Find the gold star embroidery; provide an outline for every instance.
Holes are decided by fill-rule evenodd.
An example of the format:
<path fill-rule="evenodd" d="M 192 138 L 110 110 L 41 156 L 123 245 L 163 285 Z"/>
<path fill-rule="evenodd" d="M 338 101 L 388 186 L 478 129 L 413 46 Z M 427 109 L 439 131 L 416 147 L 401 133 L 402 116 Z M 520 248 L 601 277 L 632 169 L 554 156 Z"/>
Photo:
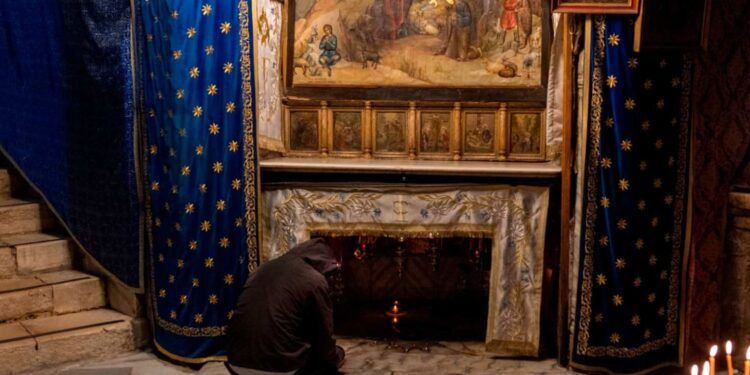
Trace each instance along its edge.
<path fill-rule="evenodd" d="M 182 228 L 181 229 L 181 224 L 178 222 L 177 221 L 174 225 L 175 230 L 179 232 Z"/>
<path fill-rule="evenodd" d="M 653 87 L 653 83 L 650 79 L 643 82 L 645 83 L 643 84 L 644 88 L 646 91 L 650 91 Z"/>
<path fill-rule="evenodd" d="M 608 236 L 602 236 L 599 240 L 600 245 L 603 246 L 607 246 L 609 242 Z"/>
<path fill-rule="evenodd" d="M 671 84 L 673 88 L 676 88 L 680 86 L 681 81 L 679 77 L 675 77 L 671 80 Z"/>
<path fill-rule="evenodd" d="M 209 257 L 204 260 L 204 266 L 207 268 L 213 268 L 214 264 L 214 259 L 210 257 Z"/>
<path fill-rule="evenodd" d="M 624 301 L 622 296 L 618 294 L 617 294 L 613 296 L 612 300 L 614 305 L 616 306 L 620 306 L 622 305 Z"/>
<path fill-rule="evenodd" d="M 182 99 L 184 96 L 184 90 L 182 89 L 178 89 L 176 92 L 176 98 L 178 99 Z"/>
<path fill-rule="evenodd" d="M 656 104 L 657 108 L 661 110 L 662 109 L 665 107 L 665 100 L 663 99 L 659 99 Z"/>
<path fill-rule="evenodd" d="M 620 145 L 622 150 L 625 151 L 631 151 L 632 147 L 632 141 L 626 139 L 622 141 Z"/>
<path fill-rule="evenodd" d="M 235 108 L 235 103 L 231 102 L 228 102 L 226 105 L 226 111 L 227 113 L 231 113 L 234 112 Z"/>
<path fill-rule="evenodd" d="M 234 278 L 232 274 L 226 274 L 225 276 L 224 274 L 223 280 L 225 284 L 230 285 L 233 283 L 234 279 Z"/>
<path fill-rule="evenodd" d="M 645 242 L 642 238 L 640 238 L 636 240 L 635 247 L 638 249 L 643 249 Z"/>
<path fill-rule="evenodd" d="M 236 228 L 237 227 L 241 227 L 243 222 L 243 219 L 240 217 L 236 217 L 234 223 Z"/>
<path fill-rule="evenodd" d="M 656 294 L 654 293 L 650 293 L 648 296 L 648 300 L 650 303 L 654 303 L 656 299 Z"/>
<path fill-rule="evenodd" d="M 663 280 L 667 280 L 668 278 L 668 272 L 665 270 L 663 270 L 660 274 L 660 279 Z"/>
<path fill-rule="evenodd" d="M 620 341 L 620 336 L 618 333 L 614 333 L 610 335 L 610 342 L 613 344 L 618 344 Z"/>
<path fill-rule="evenodd" d="M 618 182 L 618 188 L 622 191 L 627 191 L 629 188 L 629 183 L 627 179 L 620 179 Z"/>
<path fill-rule="evenodd" d="M 207 16 L 211 14 L 212 10 L 212 8 L 210 4 L 204 4 L 201 8 L 201 12 L 203 16 Z"/>
<path fill-rule="evenodd" d="M 190 240 L 188 246 L 189 250 L 196 250 L 198 246 L 198 244 L 196 240 Z"/>
<path fill-rule="evenodd" d="M 241 182 L 239 179 L 235 179 L 231 181 L 231 186 L 233 190 L 239 190 L 241 186 Z"/>
<path fill-rule="evenodd" d="M 218 296 L 215 294 L 210 294 L 208 298 L 209 304 L 210 304 L 214 305 L 218 303 Z"/>
<path fill-rule="evenodd" d="M 601 286 L 606 285 L 607 281 L 607 279 L 605 275 L 603 274 L 598 274 L 596 280 L 597 284 Z"/>
<path fill-rule="evenodd" d="M 615 267 L 618 269 L 624 269 L 626 266 L 626 262 L 624 258 L 618 258 L 615 263 Z"/>
<path fill-rule="evenodd" d="M 227 317 L 230 321 L 231 320 L 234 314 L 234 310 L 230 310 L 227 314 Z"/>
<path fill-rule="evenodd" d="M 228 248 L 230 243 L 229 239 L 226 237 L 222 237 L 219 241 L 219 246 L 222 248 Z"/>
<path fill-rule="evenodd" d="M 185 212 L 186 214 L 190 214 L 194 212 L 194 204 L 192 203 L 187 203 L 185 206 Z"/>
<path fill-rule="evenodd" d="M 212 170 L 217 174 L 222 172 L 223 168 L 223 166 L 221 162 L 217 161 L 215 162 L 214 162 L 212 166 Z"/>
<path fill-rule="evenodd" d="M 620 39 L 618 34 L 611 34 L 608 38 L 608 42 L 611 46 L 615 46 L 619 45 Z"/>
<path fill-rule="evenodd" d="M 657 139 L 654 144 L 656 149 L 661 149 L 663 146 L 663 140 L 661 139 Z"/>
<path fill-rule="evenodd" d="M 184 260 L 180 259 L 178 259 L 177 262 L 177 267 L 181 269 L 184 268 Z"/>
<path fill-rule="evenodd" d="M 186 34 L 188 38 L 191 38 L 195 36 L 196 32 L 196 31 L 195 27 L 190 27 L 186 30 Z"/>
<path fill-rule="evenodd" d="M 641 171 L 645 171 L 647 169 L 648 165 L 648 163 L 644 160 L 639 163 L 639 168 Z"/>
<path fill-rule="evenodd" d="M 606 126 L 612 128 L 614 124 L 614 119 L 610 117 L 608 117 L 605 123 Z"/>
<path fill-rule="evenodd" d="M 238 150 L 239 144 L 237 141 L 233 140 L 229 142 L 228 146 L 228 150 L 231 152 L 235 152 Z"/>
<path fill-rule="evenodd" d="M 207 94 L 211 96 L 215 95 L 218 93 L 218 89 L 216 85 L 214 84 L 210 84 L 207 89 Z"/>
<path fill-rule="evenodd" d="M 214 48 L 212 45 L 208 45 L 204 50 L 206 55 L 211 55 L 213 54 L 215 49 Z"/>
<path fill-rule="evenodd" d="M 199 192 L 204 193 L 208 192 L 207 191 L 207 185 L 205 184 L 200 184 L 199 187 Z"/>
<path fill-rule="evenodd" d="M 189 73 L 190 78 L 197 78 L 200 74 L 200 70 L 198 67 L 194 66 L 190 68 Z"/>
<path fill-rule="evenodd" d="M 203 315 L 201 313 L 197 313 L 194 315 L 194 319 L 195 323 L 202 323 L 203 321 Z"/>
<path fill-rule="evenodd" d="M 654 227 L 658 226 L 659 221 L 658 217 L 653 217 L 651 221 L 651 226 Z"/>
<path fill-rule="evenodd" d="M 204 220 L 200 225 L 200 227 L 201 231 L 206 232 L 210 231 L 211 227 L 211 225 L 210 221 L 206 220 Z"/>
<path fill-rule="evenodd" d="M 658 259 L 655 255 L 651 255 L 649 259 L 649 264 L 653 266 L 657 265 Z"/>
<path fill-rule="evenodd" d="M 183 295 L 185 294 L 181 295 L 180 296 L 179 298 L 180 304 L 186 304 L 188 300 L 188 299 L 187 295 Z"/>
<path fill-rule="evenodd" d="M 674 166 L 676 161 L 674 157 L 672 156 L 670 156 L 668 160 L 668 166 L 672 167 Z"/>
<path fill-rule="evenodd" d="M 159 296 L 160 298 L 164 298 L 168 295 L 167 294 L 166 290 L 162 288 L 162 289 L 159 290 Z"/>
<path fill-rule="evenodd" d="M 204 147 L 201 145 L 197 145 L 195 149 L 196 156 L 197 155 L 202 155 L 204 151 Z"/>
<path fill-rule="evenodd" d="M 610 206 L 610 199 L 605 196 L 603 196 L 600 200 L 600 205 L 604 208 L 609 208 Z"/>
<path fill-rule="evenodd" d="M 172 54 L 174 60 L 179 60 L 182 56 L 182 51 L 180 50 L 174 50 Z"/>
<path fill-rule="evenodd" d="M 627 229 L 627 220 L 625 219 L 619 219 L 617 223 L 617 228 L 621 230 L 623 230 Z"/>
<path fill-rule="evenodd" d="M 656 178 L 655 180 L 654 178 L 653 184 L 654 188 L 658 188 L 657 189 L 662 187 L 662 180 L 660 178 Z"/>
<path fill-rule="evenodd" d="M 171 319 L 175 319 L 177 318 L 177 314 L 175 310 L 171 310 L 169 315 Z"/>
<path fill-rule="evenodd" d="M 190 167 L 188 166 L 183 166 L 181 169 L 181 174 L 184 176 L 188 176 L 190 173 Z"/>
<path fill-rule="evenodd" d="M 644 333 L 644 339 L 649 339 L 651 336 L 651 331 L 647 329 Z"/>
<path fill-rule="evenodd" d="M 152 181 L 151 186 L 151 190 L 156 191 L 160 190 L 159 189 L 159 182 L 157 181 Z"/>
<path fill-rule="evenodd" d="M 641 320 L 639 315 L 635 314 L 637 315 L 633 315 L 633 316 L 631 319 L 631 323 L 633 326 L 637 326 L 640 325 Z"/>
<path fill-rule="evenodd" d="M 664 316 L 666 311 L 664 307 L 660 307 L 657 312 L 658 315 L 660 316 Z"/>
<path fill-rule="evenodd" d="M 173 19 L 177 19 L 179 16 L 179 12 L 176 10 L 175 10 L 171 12 L 171 16 Z"/>
<path fill-rule="evenodd" d="M 609 75 L 607 78 L 607 84 L 609 88 L 615 88 L 618 82 L 617 77 L 613 75 Z"/>
<path fill-rule="evenodd" d="M 602 158 L 601 162 L 600 163 L 602 167 L 602 168 L 607 169 L 611 168 L 612 164 L 612 160 L 609 158 Z"/>
<path fill-rule="evenodd" d="M 149 153 L 152 155 L 156 155 L 158 152 L 158 147 L 155 145 L 150 145 L 149 149 Z"/>
<path fill-rule="evenodd" d="M 218 124 L 216 123 L 211 123 L 209 126 L 209 132 L 211 135 L 215 135 L 219 134 L 220 130 L 220 128 Z"/>
<path fill-rule="evenodd" d="M 200 285 L 200 280 L 197 278 L 192 278 L 192 287 L 199 287 Z"/>
<path fill-rule="evenodd" d="M 639 277 L 635 279 L 634 279 L 633 283 L 634 287 L 640 287 L 640 286 L 642 282 L 641 278 Z"/>
<path fill-rule="evenodd" d="M 218 200 L 216 203 L 216 209 L 219 211 L 223 211 L 225 208 L 226 204 L 224 200 Z"/>
<path fill-rule="evenodd" d="M 667 205 L 671 205 L 672 204 L 674 199 L 672 195 L 666 195 L 664 199 L 664 203 Z"/>
<path fill-rule="evenodd" d="M 230 74 L 233 70 L 233 64 L 230 62 L 226 62 L 223 66 L 223 72 L 226 74 Z"/>
<path fill-rule="evenodd" d="M 203 110 L 201 106 L 195 106 L 192 111 L 192 113 L 194 117 L 198 117 L 202 116 L 203 112 Z"/>
<path fill-rule="evenodd" d="M 637 58 L 633 57 L 632 57 L 628 59 L 628 66 L 630 69 L 634 69 L 637 68 L 638 64 L 638 62 Z"/>
<path fill-rule="evenodd" d="M 635 100 L 631 98 L 627 98 L 625 102 L 625 108 L 628 110 L 632 110 L 635 108 L 636 104 Z"/>
<path fill-rule="evenodd" d="M 185 137 L 187 136 L 187 129 L 185 128 L 180 128 L 178 132 L 179 136 L 184 138 Z"/>
<path fill-rule="evenodd" d="M 168 278 L 168 282 L 171 284 L 174 284 L 175 280 L 175 276 L 172 274 L 170 274 Z"/>
<path fill-rule="evenodd" d="M 642 130 L 647 131 L 650 129 L 650 122 L 647 120 L 646 120 L 642 122 L 641 126 Z"/>
<path fill-rule="evenodd" d="M 604 319 L 604 317 L 602 313 L 598 313 L 595 317 L 595 321 L 599 323 L 603 321 Z"/>
<path fill-rule="evenodd" d="M 161 219 L 157 218 L 156 218 L 154 222 L 154 224 L 156 227 L 160 227 L 161 225 Z"/>
<path fill-rule="evenodd" d="M 228 22 L 223 22 L 222 24 L 221 22 L 220 29 L 221 33 L 226 34 L 228 34 L 231 29 L 231 24 Z"/>

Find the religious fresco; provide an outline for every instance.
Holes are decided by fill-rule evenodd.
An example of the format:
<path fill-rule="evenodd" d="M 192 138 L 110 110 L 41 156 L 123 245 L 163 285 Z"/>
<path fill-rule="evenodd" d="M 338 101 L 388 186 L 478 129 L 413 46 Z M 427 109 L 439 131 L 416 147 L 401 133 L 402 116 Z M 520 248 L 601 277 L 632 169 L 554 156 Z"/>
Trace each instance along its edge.
<path fill-rule="evenodd" d="M 464 127 L 464 153 L 493 154 L 495 149 L 495 113 L 481 112 L 469 112 L 465 114 Z"/>
<path fill-rule="evenodd" d="M 291 111 L 289 115 L 290 128 L 289 145 L 291 151 L 317 151 L 319 147 L 318 116 L 318 111 Z"/>
<path fill-rule="evenodd" d="M 517 154 L 539 154 L 541 146 L 541 115 L 537 113 L 519 113 L 510 115 L 510 152 Z"/>
<path fill-rule="evenodd" d="M 295 2 L 291 15 L 295 19 L 289 21 L 294 33 L 290 45 L 290 69 L 294 86 L 319 86 L 448 87 L 521 88 L 542 86 L 542 0 L 300 0 Z"/>
<path fill-rule="evenodd" d="M 361 152 L 362 146 L 362 115 L 361 111 L 334 111 L 332 115 L 332 151 L 337 152 Z"/>
<path fill-rule="evenodd" d="M 378 111 L 375 117 L 375 152 L 396 153 L 405 153 L 407 150 L 407 116 L 405 111 Z"/>
<path fill-rule="evenodd" d="M 451 112 L 422 112 L 420 116 L 419 145 L 419 151 L 422 153 L 448 153 L 450 149 Z"/>
<path fill-rule="evenodd" d="M 271 0 L 259 0 L 254 2 L 256 8 L 252 11 L 254 16 L 255 58 L 256 77 L 255 88 L 255 99 L 259 140 L 259 147 L 266 148 L 278 151 L 282 150 L 282 106 L 280 93 L 281 61 L 282 3 Z"/>

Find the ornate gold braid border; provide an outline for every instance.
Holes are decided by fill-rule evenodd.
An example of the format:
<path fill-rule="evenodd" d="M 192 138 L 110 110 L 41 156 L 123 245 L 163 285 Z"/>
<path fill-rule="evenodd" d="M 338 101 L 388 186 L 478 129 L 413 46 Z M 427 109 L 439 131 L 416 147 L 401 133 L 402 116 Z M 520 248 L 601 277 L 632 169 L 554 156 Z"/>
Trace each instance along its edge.
<path fill-rule="evenodd" d="M 591 292 L 592 281 L 591 274 L 593 266 L 594 226 L 597 210 L 596 200 L 598 181 L 596 172 L 599 153 L 599 137 L 601 121 L 601 110 L 603 102 L 602 91 L 602 69 L 604 58 L 605 16 L 597 16 L 595 21 L 597 33 L 592 88 L 592 125 L 590 133 L 592 140 L 592 150 L 589 155 L 587 207 L 586 220 L 585 251 L 581 301 L 581 313 L 579 337 L 576 348 L 578 354 L 593 357 L 599 357 L 607 355 L 624 358 L 632 358 L 668 345 L 677 344 L 678 323 L 681 313 L 679 300 L 681 275 L 680 268 L 680 259 L 685 249 L 682 240 L 682 230 L 685 199 L 687 160 L 687 145 L 689 138 L 689 129 L 691 78 L 691 61 L 686 55 L 683 61 L 680 130 L 680 149 L 676 190 L 676 195 L 681 198 L 676 202 L 674 214 L 675 226 L 673 232 L 673 239 L 666 336 L 644 344 L 636 348 L 620 348 L 609 346 L 588 346 L 591 311 Z"/>

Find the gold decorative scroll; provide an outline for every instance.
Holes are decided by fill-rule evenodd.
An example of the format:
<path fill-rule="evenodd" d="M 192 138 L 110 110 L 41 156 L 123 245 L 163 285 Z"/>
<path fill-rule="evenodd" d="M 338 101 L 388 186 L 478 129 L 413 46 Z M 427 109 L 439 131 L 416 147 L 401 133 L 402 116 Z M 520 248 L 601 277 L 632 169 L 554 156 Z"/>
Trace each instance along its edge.
<path fill-rule="evenodd" d="M 311 234 L 359 235 L 425 237 L 430 236 L 456 236 L 491 237 L 493 242 L 489 306 L 486 341 L 488 351 L 509 356 L 537 356 L 539 347 L 544 241 L 549 195 L 549 188 L 543 187 L 495 185 L 483 186 L 446 186 L 428 185 L 407 187 L 383 185 L 375 185 L 368 187 L 334 186 L 298 187 L 293 185 L 271 186 L 264 191 L 261 218 L 263 223 L 261 261 L 267 261 L 283 254 L 296 245 L 310 238 Z"/>

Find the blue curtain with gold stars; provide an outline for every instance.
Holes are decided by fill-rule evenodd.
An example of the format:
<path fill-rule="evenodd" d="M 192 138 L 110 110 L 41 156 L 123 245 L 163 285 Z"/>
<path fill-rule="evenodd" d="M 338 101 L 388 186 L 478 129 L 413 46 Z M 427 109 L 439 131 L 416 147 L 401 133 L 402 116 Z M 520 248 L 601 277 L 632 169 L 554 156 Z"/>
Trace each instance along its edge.
<path fill-rule="evenodd" d="M 132 21 L 130 0 L 39 0 L 35 1 L 0 1 L 0 148 L 43 197 L 78 244 L 112 275 L 133 288 L 142 288 L 143 232 L 138 144 L 141 139 L 136 121 L 136 105 L 133 94 Z"/>
<path fill-rule="evenodd" d="M 162 0 L 141 0 L 139 4 L 143 38 L 143 72 L 147 141 L 147 160 L 150 197 L 150 227 L 152 243 L 150 275 L 155 345 L 162 353 L 178 361 L 193 363 L 224 359 L 224 338 L 241 286 L 255 263 L 255 178 L 256 162 L 252 119 L 249 11 L 247 1 L 216 0 L 192 1 Z"/>
<path fill-rule="evenodd" d="M 584 199 L 576 317 L 572 355 L 572 367 L 588 370 L 601 370 L 618 373 L 635 373 L 681 362 L 682 345 L 684 269 L 687 225 L 689 170 L 689 104 L 691 69 L 689 56 L 678 53 L 634 53 L 632 49 L 634 30 L 632 17 L 596 16 L 592 30 L 592 63 L 590 107 L 584 180 Z"/>

